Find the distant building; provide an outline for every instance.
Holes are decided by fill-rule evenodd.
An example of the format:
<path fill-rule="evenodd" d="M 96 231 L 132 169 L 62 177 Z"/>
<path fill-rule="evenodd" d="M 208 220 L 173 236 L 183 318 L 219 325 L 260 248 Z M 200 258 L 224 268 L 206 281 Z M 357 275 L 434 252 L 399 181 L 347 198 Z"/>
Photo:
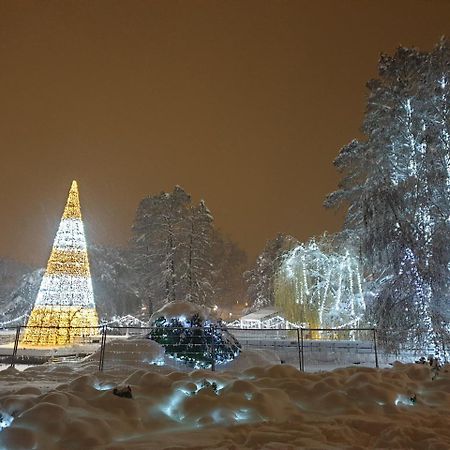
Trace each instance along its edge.
<path fill-rule="evenodd" d="M 271 307 L 267 307 L 243 316 L 241 318 L 227 324 L 229 327 L 233 327 L 247 329 L 262 329 L 266 328 L 275 329 L 293 329 L 308 325 L 306 324 L 295 324 L 285 319 L 277 308 Z"/>

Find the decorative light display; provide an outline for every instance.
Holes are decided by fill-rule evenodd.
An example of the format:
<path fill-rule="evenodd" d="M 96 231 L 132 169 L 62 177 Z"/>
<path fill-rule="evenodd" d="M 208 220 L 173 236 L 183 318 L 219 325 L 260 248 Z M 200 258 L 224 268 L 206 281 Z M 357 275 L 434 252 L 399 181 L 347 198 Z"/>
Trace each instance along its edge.
<path fill-rule="evenodd" d="M 35 304 L 28 321 L 26 330 L 22 343 L 26 345 L 46 346 L 71 344 L 81 337 L 91 336 L 97 334 L 98 318 L 95 307 L 83 224 L 81 214 L 77 183 L 73 180 L 65 208 L 55 239 L 45 274 L 42 280 Z"/>
<path fill-rule="evenodd" d="M 281 266 L 275 282 L 275 304 L 289 321 L 296 323 L 304 323 L 313 328 L 332 328 L 355 327 L 359 326 L 365 310 L 362 287 L 361 272 L 357 258 L 353 256 L 347 251 L 341 254 L 331 250 L 324 245 L 322 249 L 314 240 L 296 247 L 287 254 Z"/>
<path fill-rule="evenodd" d="M 223 364 L 231 361 L 240 354 L 241 346 L 221 321 L 215 321 L 203 320 L 197 313 L 188 318 L 184 316 L 175 317 L 168 319 L 162 316 L 153 321 L 152 326 L 153 327 L 148 337 L 162 345 L 165 349 L 166 354 L 196 369 L 211 367 L 213 360 L 215 364 Z"/>
<path fill-rule="evenodd" d="M 227 322 L 227 326 L 231 328 L 250 329 L 275 329 L 273 330 L 282 329 L 288 329 L 307 328 L 309 324 L 297 323 L 293 323 L 287 320 L 283 317 L 279 315 L 272 316 L 252 319 L 247 318 L 253 314 L 251 313 L 250 315 L 241 317 L 241 318 L 231 322 Z"/>

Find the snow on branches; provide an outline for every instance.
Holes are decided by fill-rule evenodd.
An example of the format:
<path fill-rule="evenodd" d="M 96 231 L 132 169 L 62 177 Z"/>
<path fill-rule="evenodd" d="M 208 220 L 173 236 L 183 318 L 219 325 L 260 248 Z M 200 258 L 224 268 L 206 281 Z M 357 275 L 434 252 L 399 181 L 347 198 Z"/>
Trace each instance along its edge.
<path fill-rule="evenodd" d="M 439 353 L 449 336 L 450 242 L 448 238 L 450 230 L 450 49 L 448 41 L 442 40 L 432 52 L 421 52 L 415 49 L 399 48 L 393 56 L 382 55 L 379 65 L 379 78 L 368 83 L 370 93 L 363 126 L 365 137 L 362 141 L 354 141 L 342 149 L 334 163 L 342 175 L 339 190 L 328 197 L 326 206 L 348 205 L 345 228 L 361 243 L 361 256 L 365 272 L 372 281 L 370 288 L 371 295 L 370 308 L 372 318 L 382 333 L 388 329 L 409 330 L 401 339 L 416 341 L 416 330 L 421 329 Z"/>

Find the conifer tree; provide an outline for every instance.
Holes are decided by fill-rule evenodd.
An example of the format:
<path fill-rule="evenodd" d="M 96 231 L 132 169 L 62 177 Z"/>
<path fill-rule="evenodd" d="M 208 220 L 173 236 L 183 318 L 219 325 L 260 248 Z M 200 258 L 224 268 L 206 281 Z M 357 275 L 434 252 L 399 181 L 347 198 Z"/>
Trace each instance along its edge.
<path fill-rule="evenodd" d="M 140 291 L 142 298 L 146 297 L 149 313 L 165 304 L 177 300 L 186 300 L 203 305 L 210 304 L 213 292 L 212 281 L 214 270 L 212 260 L 211 240 L 213 219 L 204 202 L 200 202 L 199 206 L 192 205 L 190 196 L 178 185 L 172 193 L 164 193 L 141 200 L 133 226 L 132 246 L 134 250 L 134 266 L 141 279 Z"/>
<path fill-rule="evenodd" d="M 201 201 L 197 208 L 192 206 L 189 219 L 190 223 L 186 263 L 187 287 L 187 299 L 192 302 L 201 305 L 211 305 L 213 296 L 212 277 L 213 269 L 211 245 L 212 233 L 212 226 L 213 218 L 204 201 Z"/>
<path fill-rule="evenodd" d="M 278 234 L 274 239 L 268 241 L 262 252 L 257 258 L 255 265 L 248 271 L 243 274 L 248 286 L 248 295 L 251 301 L 251 309 L 256 310 L 275 304 L 274 292 L 276 276 L 281 265 L 284 253 L 294 247 L 299 243 L 296 239 L 290 236 L 282 234 Z"/>
<path fill-rule="evenodd" d="M 431 53 L 421 52 L 415 49 L 400 48 L 392 57 L 384 55 L 380 58 L 378 79 L 368 82 L 369 98 L 363 126 L 364 139 L 352 142 L 342 149 L 334 164 L 343 174 L 339 190 L 329 196 L 325 204 L 334 207 L 344 203 L 348 208 L 345 225 L 361 244 L 361 253 L 367 278 L 372 280 L 372 291 L 368 297 L 373 319 L 382 332 L 392 328 L 409 330 L 402 336 L 403 340 L 424 338 L 439 350 L 447 338 L 449 314 L 449 279 L 450 244 L 448 237 L 450 230 L 450 49 L 447 41 L 443 39 Z"/>

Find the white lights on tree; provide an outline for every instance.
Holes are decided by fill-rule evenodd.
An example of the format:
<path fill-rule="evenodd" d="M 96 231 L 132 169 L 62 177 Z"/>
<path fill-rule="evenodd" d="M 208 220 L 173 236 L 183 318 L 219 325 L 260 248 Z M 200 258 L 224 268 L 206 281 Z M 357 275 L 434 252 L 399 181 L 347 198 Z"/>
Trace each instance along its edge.
<path fill-rule="evenodd" d="M 450 84 L 450 42 L 443 38 L 435 48 L 428 52 L 400 47 L 393 55 L 383 55 L 380 59 L 378 77 L 368 83 L 369 95 L 363 126 L 365 136 L 343 147 L 334 163 L 342 176 L 337 191 L 328 196 L 325 204 L 330 207 L 346 206 L 345 232 L 352 236 L 351 240 L 358 243 L 360 260 L 369 279 L 367 290 L 370 301 L 369 320 L 376 325 L 379 342 L 386 348 L 397 352 L 404 345 L 447 358 L 450 332 L 449 310 L 450 250 L 449 236 L 450 214 Z"/>
<path fill-rule="evenodd" d="M 279 307 L 287 319 L 295 323 L 305 323 L 314 328 L 337 328 L 358 326 L 365 310 L 361 278 L 361 271 L 357 258 L 347 251 L 341 253 L 331 248 L 325 239 L 318 244 L 314 241 L 299 245 L 286 255 L 278 273 L 275 285 L 275 305 Z"/>
<path fill-rule="evenodd" d="M 73 181 L 47 266 L 34 306 L 28 321 L 23 344 L 39 345 L 43 346 L 52 345 L 65 345 L 70 344 L 81 337 L 91 336 L 97 334 L 98 320 L 94 300 L 85 236 L 80 207 L 77 183 Z"/>

